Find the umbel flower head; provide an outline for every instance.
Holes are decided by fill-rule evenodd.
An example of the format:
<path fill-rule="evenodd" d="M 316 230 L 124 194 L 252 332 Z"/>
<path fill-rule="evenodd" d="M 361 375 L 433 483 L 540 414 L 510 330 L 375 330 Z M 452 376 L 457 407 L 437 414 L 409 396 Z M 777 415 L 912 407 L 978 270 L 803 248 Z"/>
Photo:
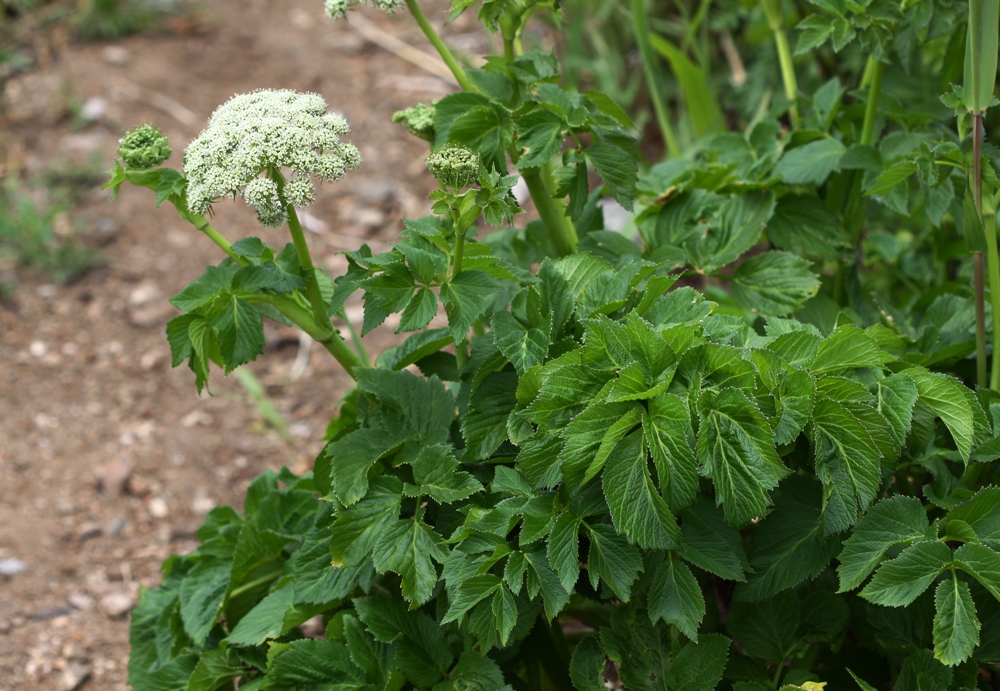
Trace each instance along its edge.
<path fill-rule="evenodd" d="M 154 167 L 166 161 L 171 155 L 172 151 L 168 144 L 168 139 L 159 128 L 153 125 L 147 124 L 128 131 L 119 143 L 118 155 L 124 163 L 126 168 L 140 169 Z"/>
<path fill-rule="evenodd" d="M 359 167 L 361 158 L 356 146 L 341 141 L 340 137 L 349 132 L 348 122 L 339 115 L 327 112 L 327 104 L 320 95 L 289 90 L 260 90 L 235 96 L 216 110 L 209 119 L 208 126 L 185 150 L 184 173 L 188 180 L 188 205 L 191 212 L 201 214 L 207 213 L 216 199 L 239 194 L 257 211 L 258 220 L 267 227 L 281 226 L 287 218 L 282 201 L 301 208 L 313 203 L 315 186 L 312 176 L 327 181 L 338 181 L 347 170 Z M 291 169 L 291 176 L 280 191 L 276 180 L 281 168 Z"/>
<path fill-rule="evenodd" d="M 481 161 L 477 152 L 465 147 L 450 147 L 438 151 L 428 156 L 425 162 L 429 170 L 435 178 L 442 186 L 449 187 L 456 191 L 472 185 L 478 180 L 481 165 Z"/>
<path fill-rule="evenodd" d="M 434 106 L 420 103 L 407 109 L 395 112 L 392 117 L 392 122 L 397 123 L 402 122 L 407 131 L 414 135 L 431 143 L 435 140 L 436 133 L 434 124 L 436 111 Z"/>
<path fill-rule="evenodd" d="M 328 17 L 335 20 L 341 19 L 345 17 L 349 8 L 354 5 L 360 4 L 360 0 L 325 0 L 325 12 Z M 370 4 L 379 10 L 392 14 L 396 11 L 397 8 L 403 5 L 405 0 L 368 0 Z"/>

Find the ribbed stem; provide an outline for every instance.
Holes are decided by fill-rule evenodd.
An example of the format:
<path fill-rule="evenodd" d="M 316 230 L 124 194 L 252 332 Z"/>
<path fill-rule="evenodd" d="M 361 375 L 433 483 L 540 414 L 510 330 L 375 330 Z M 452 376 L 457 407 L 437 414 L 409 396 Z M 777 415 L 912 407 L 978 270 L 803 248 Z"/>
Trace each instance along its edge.
<path fill-rule="evenodd" d="M 786 33 L 783 26 L 783 18 L 780 5 L 780 0 L 762 0 L 761 4 L 773 33 L 779 61 L 786 96 L 790 103 L 790 117 L 793 125 L 798 123 L 800 116 L 797 98 L 798 89 L 792 54 Z"/>
<path fill-rule="evenodd" d="M 870 57 L 868 63 L 872 71 L 868 73 L 869 81 L 869 91 L 860 143 L 870 145 L 874 136 L 874 128 L 878 112 L 878 102 L 880 94 L 885 64 Z"/>
<path fill-rule="evenodd" d="M 459 85 L 464 91 L 477 92 L 476 88 L 450 50 L 434 29 L 420 8 L 416 0 L 406 0 L 406 4 L 426 37 L 437 51 L 442 59 L 451 71 Z"/>
<path fill-rule="evenodd" d="M 681 152 L 681 148 L 675 132 L 670 122 L 668 112 L 657 82 L 656 57 L 650 37 L 650 32 L 648 24 L 645 0 L 632 0 L 631 6 L 632 10 L 634 31 L 641 56 L 650 98 L 652 102 L 660 131 L 667 148 L 667 156 L 678 156 Z"/>
<path fill-rule="evenodd" d="M 533 168 L 520 171 L 541 219 L 561 256 L 565 256 L 577 252 L 577 240 L 575 232 L 571 224 L 565 224 L 565 214 L 558 209 L 539 168 Z"/>

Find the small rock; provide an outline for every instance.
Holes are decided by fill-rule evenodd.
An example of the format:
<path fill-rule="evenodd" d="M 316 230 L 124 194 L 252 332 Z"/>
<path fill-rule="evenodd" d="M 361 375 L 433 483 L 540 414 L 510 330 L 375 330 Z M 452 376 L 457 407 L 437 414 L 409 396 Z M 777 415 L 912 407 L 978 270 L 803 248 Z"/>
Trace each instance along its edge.
<path fill-rule="evenodd" d="M 80 509 L 68 499 L 58 499 L 55 506 L 57 515 L 62 516 L 70 516 L 75 514 Z"/>
<path fill-rule="evenodd" d="M 0 575 L 7 576 L 11 576 L 19 574 L 23 572 L 28 568 L 25 562 L 19 559 L 14 558 L 0 559 Z"/>
<path fill-rule="evenodd" d="M 91 121 L 96 121 L 100 119 L 106 114 L 109 103 L 107 98 L 96 96 L 90 98 L 85 101 L 80 110 L 80 115 L 84 120 Z"/>
<path fill-rule="evenodd" d="M 80 542 L 84 542 L 90 539 L 98 537 L 103 534 L 102 528 L 97 524 L 93 522 L 86 522 L 79 527 L 77 534 L 77 538 Z"/>
<path fill-rule="evenodd" d="M 122 532 L 126 525 L 125 519 L 119 517 L 111 520 L 108 524 L 106 524 L 103 530 L 104 535 L 109 536 L 117 536 Z"/>
<path fill-rule="evenodd" d="M 6 619 L 0 618 L 0 634 L 5 634 L 10 632 L 13 627 L 10 621 Z"/>
<path fill-rule="evenodd" d="M 101 598 L 100 603 L 101 608 L 109 617 L 114 618 L 123 616 L 132 610 L 136 603 L 136 599 L 134 595 L 126 592 L 113 592 Z"/>
<path fill-rule="evenodd" d="M 62 651 L 62 657 L 68 660 L 86 660 L 87 656 L 86 652 L 80 644 L 75 642 L 70 642 L 63 646 Z"/>
<path fill-rule="evenodd" d="M 120 457 L 102 465 L 99 470 L 99 479 L 101 488 L 104 494 L 113 497 L 119 496 L 122 492 L 132 473 L 134 466 L 134 462 L 130 459 L 126 457 Z"/>
<path fill-rule="evenodd" d="M 386 221 L 386 216 L 384 212 L 378 209 L 372 208 L 363 208 L 355 211 L 352 216 L 355 223 L 365 228 L 375 228 L 380 226 Z"/>
<path fill-rule="evenodd" d="M 136 306 L 142 306 L 160 299 L 163 294 L 161 290 L 157 284 L 151 281 L 143 281 L 131 291 L 129 295 L 129 304 Z"/>
<path fill-rule="evenodd" d="M 322 615 L 317 615 L 300 625 L 300 629 L 305 636 L 309 638 L 323 638 L 325 632 L 325 628 Z"/>
<path fill-rule="evenodd" d="M 162 519 L 166 517 L 170 511 L 166 501 L 161 496 L 156 496 L 149 500 L 147 507 L 150 514 L 153 518 Z"/>
<path fill-rule="evenodd" d="M 42 358 L 48 351 L 48 347 L 46 343 L 39 340 L 34 340 L 29 347 L 29 353 L 36 358 Z"/>
<path fill-rule="evenodd" d="M 206 515 L 216 506 L 216 502 L 209 496 L 202 494 L 198 494 L 192 502 L 191 509 L 195 515 Z"/>
<path fill-rule="evenodd" d="M 31 619 L 38 621 L 54 619 L 60 617 L 71 614 L 75 611 L 73 607 L 64 604 L 39 610 L 30 615 Z"/>
<path fill-rule="evenodd" d="M 195 409 L 190 412 L 181 418 L 180 422 L 183 427 L 189 428 L 198 425 L 206 426 L 212 424 L 212 416 L 199 409 Z"/>
<path fill-rule="evenodd" d="M 392 183 L 381 181 L 367 181 L 354 184 L 351 191 L 363 205 L 375 205 L 387 203 L 393 200 L 396 195 L 396 191 Z"/>
<path fill-rule="evenodd" d="M 153 348 L 142 355 L 140 359 L 140 367 L 145 371 L 150 371 L 157 367 L 161 362 L 165 362 L 167 358 L 165 352 L 159 348 Z"/>
<path fill-rule="evenodd" d="M 77 610 L 84 611 L 91 609 L 94 604 L 94 599 L 91 597 L 83 593 L 72 593 L 67 599 L 68 604 Z"/>
<path fill-rule="evenodd" d="M 106 46 L 102 52 L 103 59 L 110 64 L 119 66 L 124 65 L 129 61 L 129 53 L 127 49 L 122 46 L 114 46 Z"/>
<path fill-rule="evenodd" d="M 56 286 L 52 284 L 42 284 L 37 289 L 37 293 L 41 298 L 50 299 L 56 297 L 58 293 L 58 290 Z"/>
<path fill-rule="evenodd" d="M 98 244 L 105 245 L 113 241 L 117 236 L 120 229 L 120 225 L 118 221 L 109 217 L 98 217 L 94 223 L 94 231 L 97 237 Z"/>
<path fill-rule="evenodd" d="M 62 677 L 61 681 L 64 691 L 74 691 L 82 686 L 90 676 L 90 672 L 88 668 L 78 661 L 70 660 L 66 665 L 62 673 Z"/>

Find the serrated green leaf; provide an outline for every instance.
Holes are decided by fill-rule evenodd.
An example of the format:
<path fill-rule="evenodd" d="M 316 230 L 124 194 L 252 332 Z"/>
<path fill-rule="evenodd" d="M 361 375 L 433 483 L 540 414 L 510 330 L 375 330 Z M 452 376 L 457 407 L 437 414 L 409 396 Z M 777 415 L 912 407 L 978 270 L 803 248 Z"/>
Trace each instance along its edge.
<path fill-rule="evenodd" d="M 674 516 L 654 485 L 649 472 L 648 454 L 643 435 L 639 430 L 621 440 L 609 454 L 603 476 L 603 487 L 615 526 L 633 542 L 644 548 L 665 550 L 676 548 L 680 541 L 680 532 Z M 639 415 L 634 415 L 631 425 L 639 420 Z"/>
<path fill-rule="evenodd" d="M 382 476 L 373 480 L 367 494 L 357 504 L 338 512 L 332 530 L 332 538 L 330 544 L 332 563 L 335 567 L 346 567 L 360 564 L 370 555 L 378 538 L 399 515 L 403 483 L 393 477 Z"/>
<path fill-rule="evenodd" d="M 796 30 L 800 32 L 796 46 L 795 55 L 808 53 L 821 46 L 833 35 L 834 27 L 831 19 L 821 14 L 812 14 L 807 16 L 796 26 Z"/>
<path fill-rule="evenodd" d="M 493 595 L 492 607 L 495 626 L 500 635 L 500 645 L 506 645 L 518 618 L 518 609 L 513 596 L 502 582 L 500 586 Z"/>
<path fill-rule="evenodd" d="M 214 691 L 227 682 L 231 685 L 234 679 L 246 674 L 247 670 L 241 667 L 235 667 L 230 665 L 224 652 L 220 650 L 214 650 L 202 654 L 185 687 L 186 691 Z"/>
<path fill-rule="evenodd" d="M 775 198 L 772 192 L 750 192 L 730 197 L 723 203 L 717 220 L 712 223 L 703 236 L 689 247 L 693 262 L 705 272 L 714 271 L 735 261 L 757 243 L 775 208 Z"/>
<path fill-rule="evenodd" d="M 824 536 L 822 528 L 822 497 L 821 486 L 813 480 L 793 475 L 781 484 L 781 496 L 774 509 L 757 528 L 749 555 L 750 563 L 754 570 L 745 583 L 738 586 L 733 599 L 739 601 L 761 601 L 820 573 L 837 553 L 840 541 L 833 537 Z"/>
<path fill-rule="evenodd" d="M 441 287 L 440 298 L 444 303 L 452 335 L 457 344 L 466 340 L 472 324 L 483 315 L 487 305 L 487 298 L 499 288 L 499 284 L 485 272 L 477 270 L 464 270 Z"/>
<path fill-rule="evenodd" d="M 390 571 L 399 575 L 402 579 L 401 591 L 405 599 L 416 606 L 422 605 L 429 600 L 438 581 L 438 574 L 432 560 L 442 564 L 447 560 L 448 552 L 439 536 L 420 519 L 400 520 L 386 527 L 374 545 L 372 557 L 376 570 L 380 573 Z"/>
<path fill-rule="evenodd" d="M 635 196 L 635 189 L 638 173 L 637 158 L 634 149 L 634 142 L 631 148 L 624 148 L 616 141 L 602 140 L 584 149 L 584 153 L 592 163 L 614 199 L 629 211 L 633 208 Z"/>
<path fill-rule="evenodd" d="M 804 302 L 816 294 L 820 285 L 818 277 L 811 269 L 811 263 L 801 258 L 785 252 L 769 251 L 755 256 L 741 263 L 732 276 L 733 293 L 746 309 L 768 316 L 782 316 L 798 310 Z"/>
<path fill-rule="evenodd" d="M 908 547 L 896 558 L 883 563 L 867 586 L 860 593 L 861 597 L 876 604 L 895 607 L 908 605 L 927 589 L 934 580 L 951 562 L 952 556 L 951 551 L 944 543 L 933 541 L 917 543 Z"/>
<path fill-rule="evenodd" d="M 380 368 L 359 368 L 354 373 L 359 389 L 376 397 L 382 406 L 385 426 L 395 438 L 414 438 L 428 445 L 445 442 L 449 438 L 451 426 L 456 412 L 455 398 L 437 377 L 423 378 L 407 372 L 395 372 Z"/>
<path fill-rule="evenodd" d="M 974 411 L 964 392 L 965 387 L 956 379 L 943 374 L 933 373 L 920 369 L 912 369 L 905 371 L 913 380 L 916 385 L 920 401 L 928 405 L 949 429 L 960 454 L 966 463 L 970 458 L 975 439 Z"/>
<path fill-rule="evenodd" d="M 470 473 L 458 469 L 460 464 L 454 456 L 452 446 L 445 444 L 423 447 L 412 465 L 415 485 L 404 484 L 404 495 L 412 497 L 429 496 L 438 503 L 447 504 L 463 500 L 484 488 Z"/>
<path fill-rule="evenodd" d="M 947 520 L 961 520 L 968 524 L 983 543 L 994 549 L 1000 549 L 1000 487 L 988 486 L 981 489 L 967 502 L 950 510 L 947 516 Z"/>
<path fill-rule="evenodd" d="M 287 649 L 276 656 L 268 668 L 269 688 L 278 691 L 328 691 L 363 687 L 366 681 L 364 673 L 351 662 L 349 651 L 343 644 L 333 641 L 309 639 L 294 641 Z M 337 685 L 331 685 L 331 680 L 337 680 Z"/>
<path fill-rule="evenodd" d="M 865 190 L 865 195 L 869 196 L 874 195 L 884 195 L 901 183 L 905 181 L 919 169 L 917 163 L 911 160 L 903 160 L 895 163 L 880 174 L 871 187 Z"/>
<path fill-rule="evenodd" d="M 422 612 L 408 610 L 405 602 L 401 598 L 369 597 L 356 599 L 352 602 L 359 617 L 377 641 L 384 643 L 395 643 L 396 651 L 394 666 L 399 669 L 418 687 L 430 687 L 452 667 L 453 657 L 442 631 L 435 621 Z"/>
<path fill-rule="evenodd" d="M 741 643 L 744 650 L 749 654 L 764 660 L 785 660 L 791 658 L 800 641 L 797 634 L 800 623 L 800 603 L 797 595 L 793 592 L 786 592 L 757 603 L 734 602 L 729 611 L 726 625 L 733 638 Z"/>
<path fill-rule="evenodd" d="M 883 362 L 881 352 L 876 343 L 864 332 L 856 327 L 848 325 L 837 328 L 819 344 L 816 356 L 809 368 L 813 375 L 836 374 L 863 367 L 881 367 Z"/>
<path fill-rule="evenodd" d="M 532 575 L 537 578 L 539 589 L 543 598 L 546 617 L 551 620 L 556 617 L 563 608 L 569 603 L 570 595 L 563 586 L 559 576 L 552 567 L 546 552 L 538 551 L 525 553 L 528 568 L 529 585 L 532 581 Z"/>
<path fill-rule="evenodd" d="M 210 323 L 217 336 L 219 349 L 225 362 L 227 374 L 237 367 L 255 359 L 264 349 L 264 334 L 261 316 L 247 300 L 233 296 L 228 299 L 223 306 L 217 306 L 210 317 Z"/>
<path fill-rule="evenodd" d="M 745 581 L 744 572 L 750 568 L 742 548 L 742 540 L 739 533 L 727 524 L 722 511 L 706 498 L 699 498 L 689 507 L 681 513 L 682 526 L 682 541 L 678 552 L 685 560 L 698 567 L 727 580 Z"/>
<path fill-rule="evenodd" d="M 688 567 L 670 551 L 664 561 L 658 568 L 649 587 L 649 615 L 652 622 L 662 619 L 668 624 L 674 625 L 692 641 L 698 640 L 698 630 L 706 611 L 705 600 L 697 581 Z"/>
<path fill-rule="evenodd" d="M 819 139 L 797 148 L 786 151 L 773 170 L 774 175 L 782 177 L 787 184 L 822 184 L 832 172 L 836 170 L 840 159 L 846 150 L 843 144 L 837 140 L 828 137 Z"/>
<path fill-rule="evenodd" d="M 428 288 L 424 287 L 418 290 L 408 302 L 402 313 L 396 333 L 421 330 L 433 319 L 437 312 L 438 305 L 437 296 Z"/>
<path fill-rule="evenodd" d="M 579 577 L 579 537 L 578 533 L 581 522 L 581 518 L 571 511 L 566 511 L 558 517 L 547 540 L 547 554 L 550 564 L 558 575 L 563 588 L 568 592 L 572 592 Z"/>
<path fill-rule="evenodd" d="M 778 199 L 773 215 L 767 224 L 767 238 L 775 247 L 797 254 L 806 254 L 825 259 L 837 259 L 839 250 L 847 244 L 847 238 L 834 216 L 817 196 L 788 194 Z"/>
<path fill-rule="evenodd" d="M 566 126 L 562 118 L 553 111 L 543 107 L 534 110 L 518 118 L 515 123 L 518 138 L 517 145 L 525 151 L 518 160 L 517 165 L 519 169 L 535 168 L 545 164 L 554 156 L 560 152 L 563 141 L 563 132 Z"/>
<path fill-rule="evenodd" d="M 961 546 L 954 554 L 955 566 L 972 576 L 1000 602 L 1000 554 L 984 545 L 971 543 Z"/>
<path fill-rule="evenodd" d="M 348 506 L 355 503 L 364 497 L 368 490 L 368 472 L 375 463 L 394 451 L 402 444 L 403 440 L 382 428 L 363 428 L 354 431 L 329 444 L 323 452 L 330 458 L 331 478 L 333 490 L 341 502 Z"/>
<path fill-rule="evenodd" d="M 548 331 L 550 327 L 549 322 L 543 322 L 542 327 L 531 327 L 522 325 L 510 312 L 503 311 L 494 313 L 492 320 L 493 336 L 497 346 L 521 375 L 531 368 L 544 362 L 551 344 Z"/>
<path fill-rule="evenodd" d="M 229 586 L 233 563 L 216 559 L 209 559 L 196 564 L 183 580 L 180 587 L 180 612 L 185 631 L 195 645 L 203 645 L 220 612 Z"/>
<path fill-rule="evenodd" d="M 599 644 L 594 636 L 586 636 L 574 648 L 570 664 L 570 674 L 574 687 L 580 691 L 605 691 L 603 673 L 606 666 L 607 659 Z"/>
<path fill-rule="evenodd" d="M 878 410 L 890 424 L 890 430 L 897 445 L 902 446 L 910 432 L 913 407 L 918 399 L 918 391 L 911 377 L 905 374 L 894 374 L 879 380 L 877 386 L 877 392 Z"/>
<path fill-rule="evenodd" d="M 933 629 L 935 658 L 946 665 L 953 666 L 965 661 L 979 643 L 979 633 L 981 625 L 976 615 L 976 609 L 967 583 L 958 580 L 953 571 L 952 577 L 941 582 L 935 592 L 935 606 L 936 610 Z"/>
<path fill-rule="evenodd" d="M 927 516 L 922 503 L 914 497 L 896 496 L 881 501 L 873 506 L 853 530 L 849 539 L 845 541 L 839 560 L 838 573 L 840 581 L 839 593 L 847 592 L 858 587 L 876 567 L 888 550 L 898 545 L 906 544 L 925 539 L 928 526 Z"/>
<path fill-rule="evenodd" d="M 492 574 L 482 574 L 465 579 L 459 584 L 455 594 L 450 603 L 449 610 L 441 623 L 446 624 L 459 619 L 473 607 L 480 602 L 493 594 L 503 586 L 500 578 Z"/>
<path fill-rule="evenodd" d="M 683 647 L 673 660 L 665 675 L 666 688 L 681 691 L 715 691 L 725 672 L 731 640 L 720 634 L 708 634 L 694 639 L 694 643 Z"/>
<path fill-rule="evenodd" d="M 612 526 L 605 524 L 590 525 L 584 522 L 591 543 L 588 555 L 588 574 L 592 587 L 596 589 L 600 579 L 620 599 L 626 603 L 630 598 L 632 585 L 644 567 L 639 551 L 618 534 Z"/>
<path fill-rule="evenodd" d="M 688 408 L 678 396 L 664 393 L 649 400 L 648 411 L 643 413 L 642 423 L 645 436 L 657 473 L 659 484 L 668 505 L 674 512 L 682 510 L 694 501 L 698 489 L 697 460 L 693 450 L 694 437 Z"/>
<path fill-rule="evenodd" d="M 490 457 L 507 438 L 507 420 L 517 403 L 516 395 L 518 380 L 516 373 L 507 371 L 490 374 L 479 387 L 470 399 L 468 412 L 462 417 L 462 434 L 467 445 L 462 457 L 464 461 L 484 460 Z"/>
<path fill-rule="evenodd" d="M 697 402 L 701 419 L 698 437 L 698 455 L 704 464 L 704 473 L 713 480 L 721 503 L 731 524 L 739 526 L 764 513 L 770 503 L 769 493 L 788 472 L 775 451 L 771 430 L 764 417 L 753 403 L 739 389 L 725 388 L 718 392 L 705 391 Z"/>

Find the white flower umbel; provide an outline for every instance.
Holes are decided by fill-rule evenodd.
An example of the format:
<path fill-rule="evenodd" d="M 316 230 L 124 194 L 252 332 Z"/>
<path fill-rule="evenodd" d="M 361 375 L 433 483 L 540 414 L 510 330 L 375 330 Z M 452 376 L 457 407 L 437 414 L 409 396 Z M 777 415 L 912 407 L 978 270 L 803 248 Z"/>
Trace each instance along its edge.
<path fill-rule="evenodd" d="M 353 6 L 361 3 L 364 0 L 325 0 L 325 13 L 330 18 L 336 20 L 346 17 L 347 11 Z M 400 7 L 404 4 L 405 0 L 368 0 L 369 4 L 381 11 L 392 14 Z"/>
<path fill-rule="evenodd" d="M 320 180 L 333 181 L 340 179 L 346 171 L 360 166 L 361 158 L 357 148 L 352 144 L 341 141 L 340 137 L 349 132 L 349 125 L 342 116 L 328 112 L 325 100 L 320 95 L 289 90 L 260 90 L 247 94 L 237 95 L 221 106 L 210 117 L 207 128 L 187 147 L 184 159 L 184 173 L 188 180 L 188 205 L 191 213 L 206 214 L 214 201 L 223 197 L 241 195 L 257 212 L 259 221 L 265 226 L 274 227 L 282 225 L 288 217 L 282 203 L 290 203 L 302 209 L 314 201 L 314 176 Z M 291 179 L 280 189 L 282 167 L 291 170 Z"/>

